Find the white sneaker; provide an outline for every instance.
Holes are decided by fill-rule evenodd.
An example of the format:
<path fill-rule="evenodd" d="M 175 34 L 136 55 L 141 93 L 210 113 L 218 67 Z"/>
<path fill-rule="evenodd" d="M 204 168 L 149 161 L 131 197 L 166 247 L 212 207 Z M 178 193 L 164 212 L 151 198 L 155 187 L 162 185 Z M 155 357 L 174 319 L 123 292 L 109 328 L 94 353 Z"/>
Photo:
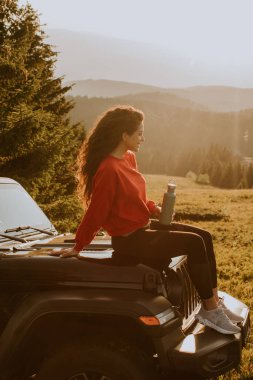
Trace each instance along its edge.
<path fill-rule="evenodd" d="M 226 334 L 234 334 L 240 332 L 241 330 L 238 326 L 234 325 L 226 315 L 221 307 L 219 307 L 213 310 L 209 311 L 205 310 L 202 305 L 198 313 L 198 314 L 195 315 L 195 319 L 199 321 L 200 323 L 213 329 L 221 333 Z"/>
<path fill-rule="evenodd" d="M 237 322 L 241 322 L 245 319 L 244 318 L 237 314 L 233 312 L 225 305 L 224 300 L 223 298 L 220 298 L 218 303 L 218 307 L 222 308 L 224 312 L 232 322 L 236 323 Z"/>

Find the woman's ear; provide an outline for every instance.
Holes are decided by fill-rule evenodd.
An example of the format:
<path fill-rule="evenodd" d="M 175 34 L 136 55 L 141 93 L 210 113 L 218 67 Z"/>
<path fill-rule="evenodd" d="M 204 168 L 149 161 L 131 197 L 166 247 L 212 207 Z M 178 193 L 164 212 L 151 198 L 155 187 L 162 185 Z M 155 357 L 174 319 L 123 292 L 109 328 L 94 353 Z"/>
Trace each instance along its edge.
<path fill-rule="evenodd" d="M 122 141 L 125 142 L 127 137 L 128 137 L 128 134 L 125 132 L 123 132 L 122 135 Z"/>

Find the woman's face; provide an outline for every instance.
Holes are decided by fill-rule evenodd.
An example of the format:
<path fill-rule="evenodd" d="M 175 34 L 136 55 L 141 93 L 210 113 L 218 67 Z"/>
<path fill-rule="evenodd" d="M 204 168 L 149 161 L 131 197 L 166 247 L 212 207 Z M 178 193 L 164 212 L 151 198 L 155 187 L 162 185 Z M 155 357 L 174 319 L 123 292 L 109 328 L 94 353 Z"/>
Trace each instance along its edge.
<path fill-rule="evenodd" d="M 144 126 L 143 121 L 138 127 L 136 131 L 133 134 L 129 135 L 127 133 L 123 133 L 123 135 L 122 137 L 125 144 L 127 150 L 132 150 L 130 151 L 138 152 L 139 149 L 142 142 L 143 144 L 144 140 Z"/>

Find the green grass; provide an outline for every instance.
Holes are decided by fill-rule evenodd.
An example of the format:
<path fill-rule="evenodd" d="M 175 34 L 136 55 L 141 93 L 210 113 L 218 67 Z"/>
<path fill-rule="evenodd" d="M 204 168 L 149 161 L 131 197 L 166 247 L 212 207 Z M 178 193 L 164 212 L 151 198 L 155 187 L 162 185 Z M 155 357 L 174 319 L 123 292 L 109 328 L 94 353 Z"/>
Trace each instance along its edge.
<path fill-rule="evenodd" d="M 199 185 L 185 178 L 175 177 L 175 181 L 177 185 L 177 195 L 175 208 L 176 214 L 175 219 L 187 223 L 197 225 L 210 231 L 213 235 L 218 269 L 218 283 L 220 289 L 229 293 L 248 305 L 252 311 L 253 301 L 253 254 L 252 250 L 253 244 L 253 190 L 223 190 L 204 185 Z M 241 365 L 237 371 L 232 371 L 224 376 L 220 376 L 219 380 L 253 380 L 253 337 L 251 333 L 249 341 L 246 347 L 243 351 Z M 168 177 L 156 175 L 146 175 L 148 198 L 161 203 L 163 195 L 168 181 Z"/>

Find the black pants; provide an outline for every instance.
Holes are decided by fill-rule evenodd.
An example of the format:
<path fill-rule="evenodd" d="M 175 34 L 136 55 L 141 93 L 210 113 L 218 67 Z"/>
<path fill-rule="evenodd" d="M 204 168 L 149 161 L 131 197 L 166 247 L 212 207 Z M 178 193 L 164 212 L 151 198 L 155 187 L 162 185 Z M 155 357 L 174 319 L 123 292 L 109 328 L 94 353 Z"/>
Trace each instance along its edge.
<path fill-rule="evenodd" d="M 190 277 L 202 299 L 207 299 L 213 297 L 212 288 L 217 288 L 217 275 L 216 264 L 211 233 L 207 231 L 196 227 L 179 223 L 173 223 L 165 229 L 167 230 L 140 229 L 128 236 L 122 236 L 112 237 L 112 245 L 114 250 L 125 259 L 137 263 L 142 263 L 153 267 L 159 270 L 168 266 L 171 258 L 182 255 L 188 255 L 188 268 Z"/>

